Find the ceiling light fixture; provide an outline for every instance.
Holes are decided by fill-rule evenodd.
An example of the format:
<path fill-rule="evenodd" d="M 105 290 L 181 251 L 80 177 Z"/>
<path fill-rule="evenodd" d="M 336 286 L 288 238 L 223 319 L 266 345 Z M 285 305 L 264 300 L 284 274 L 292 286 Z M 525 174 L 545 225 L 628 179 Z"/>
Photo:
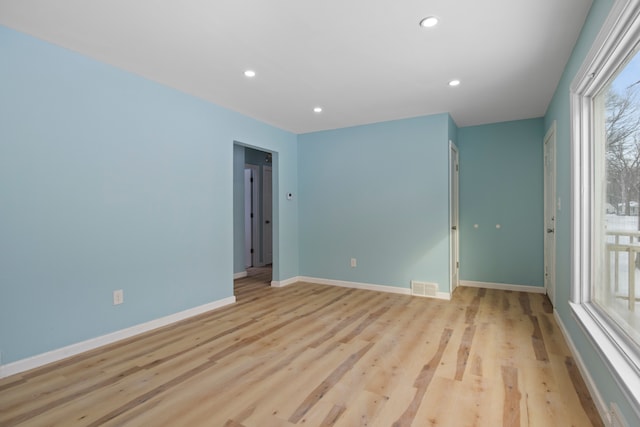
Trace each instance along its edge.
<path fill-rule="evenodd" d="M 255 71 L 251 70 L 246 70 L 244 73 L 245 76 L 251 78 L 251 77 L 255 77 L 256 74 Z"/>
<path fill-rule="evenodd" d="M 420 26 L 426 28 L 430 28 L 435 26 L 438 24 L 439 20 L 436 16 L 429 16 L 427 17 L 422 19 L 419 23 Z"/>
<path fill-rule="evenodd" d="M 313 111 L 316 113 L 318 113 L 322 112 L 322 108 L 320 107 L 314 107 Z"/>
<path fill-rule="evenodd" d="M 450 85 L 448 86 L 454 87 L 460 85 L 460 80 L 454 79 L 455 80 L 451 80 L 448 84 Z"/>

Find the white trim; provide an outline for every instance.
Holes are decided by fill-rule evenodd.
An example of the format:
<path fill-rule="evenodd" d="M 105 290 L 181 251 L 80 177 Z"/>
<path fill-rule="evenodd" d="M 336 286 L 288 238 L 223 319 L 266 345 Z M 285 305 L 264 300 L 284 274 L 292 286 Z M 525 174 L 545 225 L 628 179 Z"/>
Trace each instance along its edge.
<path fill-rule="evenodd" d="M 350 288 L 376 291 L 381 292 L 411 295 L 411 289 L 392 286 L 356 282 L 319 278 L 302 276 L 298 277 L 298 281 L 303 282 Z M 426 297 L 444 300 L 451 300 L 451 294 L 447 292 L 437 292 L 435 297 L 428 296 Z"/>
<path fill-rule="evenodd" d="M 294 277 L 280 281 L 272 281 L 271 284 L 272 287 L 284 287 L 300 281 L 300 277 L 298 276 L 294 276 Z"/>
<path fill-rule="evenodd" d="M 247 271 L 242 272 L 234 273 L 233 278 L 234 280 L 247 277 L 248 275 Z"/>
<path fill-rule="evenodd" d="M 524 285 L 520 285 L 497 283 L 475 281 L 461 280 L 460 282 L 460 286 L 480 288 L 502 290 L 514 291 L 519 292 L 524 292 L 546 294 L 546 289 L 542 287 Z"/>
<path fill-rule="evenodd" d="M 449 291 L 451 294 L 460 285 L 459 268 L 460 227 L 459 220 L 459 150 L 455 143 L 449 139 L 449 228 Z M 456 171 L 451 170 L 452 152 L 455 152 L 455 161 Z M 456 227 L 455 233 L 451 232 L 454 224 Z M 452 274 L 454 269 L 456 274 Z M 454 283 L 454 277 L 457 279 Z"/>
<path fill-rule="evenodd" d="M 543 209 L 544 225 L 543 229 L 544 249 L 544 275 L 545 273 L 544 285 L 547 294 L 552 303 L 555 304 L 556 288 L 556 263 L 557 243 L 556 239 L 558 227 L 557 214 L 557 196 L 556 191 L 557 151 L 556 147 L 557 143 L 557 121 L 554 119 L 543 140 L 544 174 L 544 198 Z M 547 155 L 549 155 L 551 160 L 551 164 L 547 165 Z M 550 234 L 548 230 L 550 226 L 552 230 Z M 551 206 L 549 206 L 549 201 L 551 201 Z"/>
<path fill-rule="evenodd" d="M 594 380 L 591 375 L 573 341 L 556 309 L 553 310 L 554 317 L 569 348 L 583 378 L 597 409 L 600 416 L 605 423 L 605 425 L 611 425 L 610 416 L 606 401 L 603 398 L 598 389 Z"/>
<path fill-rule="evenodd" d="M 627 340 L 620 336 L 616 330 L 608 326 L 608 321 L 595 309 L 588 304 L 578 304 L 570 303 L 573 315 L 585 334 L 589 338 L 600 357 L 611 373 L 615 381 L 625 396 L 629 401 L 636 417 L 640 418 L 640 408 L 634 402 L 640 401 L 640 359 L 636 356 L 633 348 L 629 347 Z"/>
<path fill-rule="evenodd" d="M 602 87 L 615 71 L 619 63 L 610 59 L 626 56 L 624 52 L 631 52 L 636 42 L 633 37 L 627 37 L 628 34 L 634 34 L 640 24 L 637 20 L 640 7 L 638 0 L 616 0 L 612 6 L 608 15 L 581 66 L 574 78 L 570 87 L 570 92 L 585 94 L 589 96 L 595 95 L 598 89 Z"/>
<path fill-rule="evenodd" d="M 613 319 L 598 306 L 591 303 L 593 287 L 602 271 L 597 251 L 600 236 L 594 232 L 599 225 L 597 198 L 601 193 L 600 182 L 596 180 L 597 167 L 604 157 L 603 144 L 597 139 L 597 135 L 603 135 L 602 107 L 595 103 L 601 102 L 598 95 L 640 40 L 640 0 L 616 0 L 589 52 L 585 58 L 571 85 L 570 95 L 571 141 L 571 223 L 571 310 L 575 319 L 607 367 L 613 380 L 627 399 L 636 416 L 640 419 L 640 345 L 623 332 Z"/>
<path fill-rule="evenodd" d="M 592 233 L 595 189 L 594 167 L 596 157 L 594 137 L 594 120 L 595 114 L 593 104 L 594 99 L 639 40 L 636 34 L 640 34 L 640 0 L 616 0 L 613 5 L 602 27 L 571 84 L 570 89 L 571 147 L 571 189 L 572 209 L 571 252 L 573 280 L 571 290 L 571 302 L 582 303 L 590 300 L 594 258 L 591 247 L 594 237 Z"/>
<path fill-rule="evenodd" d="M 235 303 L 236 299 L 234 296 L 226 298 L 195 307 L 176 313 L 104 335 L 57 349 L 4 365 L 0 365 L 0 378 L 2 378 L 32 369 L 51 363 L 109 344 L 174 323 L 187 319 L 218 308 Z"/>

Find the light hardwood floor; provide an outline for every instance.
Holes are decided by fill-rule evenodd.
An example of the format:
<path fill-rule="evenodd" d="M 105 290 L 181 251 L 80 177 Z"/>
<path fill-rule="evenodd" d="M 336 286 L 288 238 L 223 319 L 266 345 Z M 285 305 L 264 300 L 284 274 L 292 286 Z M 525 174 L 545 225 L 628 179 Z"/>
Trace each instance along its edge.
<path fill-rule="evenodd" d="M 255 276 L 236 281 L 236 304 L 32 371 L 0 380 L 0 426 L 192 426 L 259 427 L 304 425 L 309 426 L 602 426 L 598 414 L 552 315 L 548 299 L 543 295 L 459 287 L 451 302 L 392 294 L 300 283 L 283 288 L 270 288 L 268 270 L 258 270 Z"/>

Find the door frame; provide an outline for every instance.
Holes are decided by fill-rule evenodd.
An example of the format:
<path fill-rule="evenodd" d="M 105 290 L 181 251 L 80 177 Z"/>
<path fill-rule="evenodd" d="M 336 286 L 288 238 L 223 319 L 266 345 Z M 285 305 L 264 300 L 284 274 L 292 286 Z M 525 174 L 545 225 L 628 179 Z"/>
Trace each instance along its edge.
<path fill-rule="evenodd" d="M 453 141 L 449 140 L 449 225 L 450 247 L 450 269 L 449 273 L 450 279 L 450 293 L 453 294 L 453 292 L 459 285 L 460 280 L 459 275 L 459 235 L 460 231 L 459 222 L 459 150 Z"/>
<path fill-rule="evenodd" d="M 544 223 L 543 231 L 544 235 L 544 285 L 548 296 L 555 307 L 556 275 L 556 243 L 557 221 L 556 176 L 556 122 L 555 119 L 546 133 L 543 142 L 543 165 L 544 185 L 543 189 L 544 207 L 543 219 Z M 547 155 L 550 155 L 550 165 L 547 161 Z"/>

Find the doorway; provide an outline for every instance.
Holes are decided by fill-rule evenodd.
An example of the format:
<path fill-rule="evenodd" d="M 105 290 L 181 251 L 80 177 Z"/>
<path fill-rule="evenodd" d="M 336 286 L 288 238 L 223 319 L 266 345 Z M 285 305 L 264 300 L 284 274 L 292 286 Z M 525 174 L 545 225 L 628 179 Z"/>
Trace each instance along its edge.
<path fill-rule="evenodd" d="M 279 260 L 276 234 L 278 229 L 278 200 L 276 196 L 278 192 L 278 154 L 247 146 L 240 142 L 234 140 L 233 156 L 233 277 L 237 285 L 237 280 L 253 276 L 258 273 L 271 277 L 278 274 L 278 264 Z M 268 221 L 267 227 L 263 226 Z"/>
<path fill-rule="evenodd" d="M 238 171 L 233 173 L 244 174 L 244 188 L 236 187 L 237 191 L 242 191 L 243 204 L 244 226 L 233 231 L 238 235 L 236 241 L 244 246 L 243 250 L 244 260 L 234 260 L 234 265 L 243 265 L 244 273 L 249 274 L 249 268 L 268 266 L 273 263 L 274 253 L 273 243 L 274 223 L 273 219 L 274 195 L 273 186 L 274 172 L 274 154 L 250 147 L 238 145 L 242 148 L 242 163 L 244 170 L 240 171 L 241 163 L 237 162 Z"/>
<path fill-rule="evenodd" d="M 455 144 L 449 140 L 450 155 L 449 156 L 449 171 L 450 175 L 449 179 L 450 189 L 450 204 L 449 208 L 450 216 L 450 291 L 452 294 L 459 284 L 459 153 Z"/>
<path fill-rule="evenodd" d="M 556 222 L 556 160 L 555 156 L 556 150 L 556 123 L 554 120 L 544 139 L 544 285 L 548 296 L 552 304 L 555 306 L 555 283 L 556 277 L 555 270 L 556 238 L 555 240 Z"/>

